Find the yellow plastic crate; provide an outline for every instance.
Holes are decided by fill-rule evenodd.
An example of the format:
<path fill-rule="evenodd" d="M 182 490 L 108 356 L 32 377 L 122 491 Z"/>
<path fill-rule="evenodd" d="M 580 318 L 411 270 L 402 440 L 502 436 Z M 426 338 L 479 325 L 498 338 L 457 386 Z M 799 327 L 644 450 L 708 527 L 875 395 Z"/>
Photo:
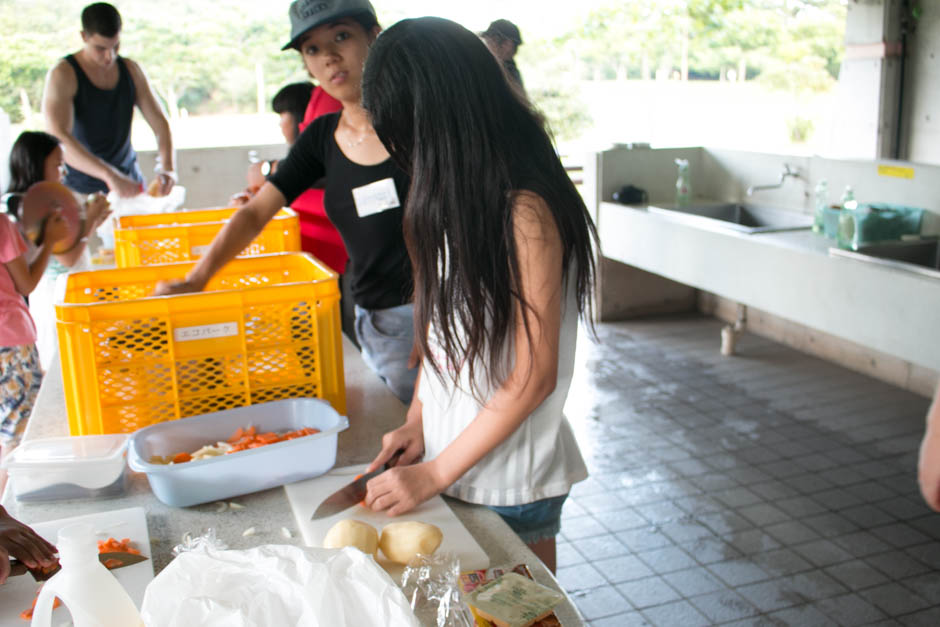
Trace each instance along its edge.
<path fill-rule="evenodd" d="M 340 322 L 338 276 L 323 263 L 304 253 L 282 253 L 233 260 L 212 279 L 204 292 L 164 297 L 151 296 L 158 281 L 183 278 L 195 263 L 170 264 L 74 273 L 58 286 L 55 309 L 66 404 L 71 435 L 127 433 L 155 423 L 284 398 L 316 397 L 328 400 L 341 415 L 346 410 Z"/>
<path fill-rule="evenodd" d="M 215 208 L 156 214 L 127 215 L 114 220 L 115 264 L 120 268 L 144 265 L 181 262 L 195 260 L 202 256 L 222 227 L 235 212 L 237 208 Z M 300 251 L 300 228 L 298 215 L 290 208 L 282 208 L 268 223 L 261 232 L 239 256 L 241 257 L 275 253 Z"/>

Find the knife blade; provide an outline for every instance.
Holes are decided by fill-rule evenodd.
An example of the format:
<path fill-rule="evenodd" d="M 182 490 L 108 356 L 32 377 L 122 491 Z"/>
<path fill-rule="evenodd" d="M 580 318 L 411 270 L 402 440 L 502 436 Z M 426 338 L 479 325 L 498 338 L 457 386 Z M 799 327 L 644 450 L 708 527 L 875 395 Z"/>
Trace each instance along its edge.
<path fill-rule="evenodd" d="M 390 458 L 383 467 L 361 476 L 327 497 L 317 508 L 311 516 L 311 520 L 317 520 L 335 515 L 357 504 L 365 498 L 367 491 L 366 485 L 368 481 L 382 473 L 396 464 L 404 449 L 400 449 Z"/>
<path fill-rule="evenodd" d="M 99 553 L 98 557 L 100 562 L 111 570 L 117 569 L 132 565 L 149 559 L 148 557 L 140 554 L 118 551 L 106 552 Z M 11 566 L 10 577 L 21 575 L 28 573 L 33 576 L 34 580 L 38 582 L 45 581 L 50 578 L 60 570 L 62 566 L 58 565 L 48 570 L 43 570 L 42 568 L 30 569 L 23 563 L 17 560 L 11 560 Z M 115 560 L 120 563 L 114 563 L 108 564 L 108 560 Z"/>

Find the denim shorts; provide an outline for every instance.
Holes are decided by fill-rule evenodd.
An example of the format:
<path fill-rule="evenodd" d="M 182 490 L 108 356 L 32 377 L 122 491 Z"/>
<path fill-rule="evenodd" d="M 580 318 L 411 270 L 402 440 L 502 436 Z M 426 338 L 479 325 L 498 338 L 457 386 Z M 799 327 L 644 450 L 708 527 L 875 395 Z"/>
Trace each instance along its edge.
<path fill-rule="evenodd" d="M 355 331 L 364 362 L 383 380 L 390 389 L 403 403 L 407 404 L 411 402 L 418 371 L 417 367 L 409 369 L 408 364 L 414 344 L 413 319 L 413 304 L 408 304 L 385 309 L 369 310 L 355 305 Z"/>
<path fill-rule="evenodd" d="M 543 540 L 553 538 L 560 532 L 562 507 L 568 495 L 557 496 L 525 504 L 513 506 L 486 506 L 502 517 L 505 522 L 513 529 L 523 542 L 530 545 Z"/>

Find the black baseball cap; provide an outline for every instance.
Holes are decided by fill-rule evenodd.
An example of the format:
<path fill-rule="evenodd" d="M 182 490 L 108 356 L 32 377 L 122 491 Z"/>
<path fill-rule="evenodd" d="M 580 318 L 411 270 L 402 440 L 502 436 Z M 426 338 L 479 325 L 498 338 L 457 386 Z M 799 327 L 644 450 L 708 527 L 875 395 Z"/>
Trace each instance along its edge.
<path fill-rule="evenodd" d="M 515 24 L 508 20 L 503 19 L 499 19 L 492 22 L 487 29 L 481 35 L 506 39 L 514 42 L 517 46 L 523 43 L 519 29 Z"/>
<path fill-rule="evenodd" d="M 291 39 L 282 49 L 296 48 L 302 35 L 313 28 L 342 18 L 364 13 L 371 14 L 374 18 L 376 14 L 369 0 L 296 0 L 290 5 L 289 14 L 291 22 Z"/>

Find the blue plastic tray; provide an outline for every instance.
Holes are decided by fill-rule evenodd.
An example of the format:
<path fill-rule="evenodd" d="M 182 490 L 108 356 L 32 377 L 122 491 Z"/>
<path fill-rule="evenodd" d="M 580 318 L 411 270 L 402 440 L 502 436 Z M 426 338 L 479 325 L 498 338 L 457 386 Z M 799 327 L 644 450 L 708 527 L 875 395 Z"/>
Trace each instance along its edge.
<path fill-rule="evenodd" d="M 330 470 L 335 464 L 338 434 L 349 426 L 348 419 L 338 414 L 328 402 L 314 398 L 295 398 L 231 409 L 157 424 L 139 430 L 131 436 L 128 445 L 128 464 L 131 469 L 146 474 L 152 490 L 159 500 L 171 506 L 184 507 L 254 492 L 321 475 Z M 230 454 L 173 465 L 149 463 L 153 456 L 171 456 L 181 452 L 192 452 L 205 445 L 227 440 L 240 427 L 245 428 L 253 424 L 259 432 L 273 431 L 277 432 L 290 431 L 308 427 L 319 429 L 320 433 Z"/>

